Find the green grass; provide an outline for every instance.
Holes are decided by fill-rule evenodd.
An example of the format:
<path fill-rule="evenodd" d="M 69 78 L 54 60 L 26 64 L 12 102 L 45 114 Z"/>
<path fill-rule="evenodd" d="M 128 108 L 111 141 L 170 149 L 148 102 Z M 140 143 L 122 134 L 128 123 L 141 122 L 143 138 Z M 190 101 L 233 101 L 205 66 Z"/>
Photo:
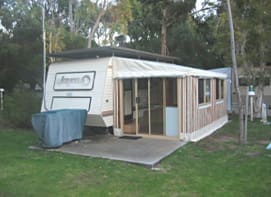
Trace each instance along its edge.
<path fill-rule="evenodd" d="M 39 143 L 33 131 L 17 130 L 0 130 L 0 196 L 98 196 L 194 196 L 271 196 L 271 152 L 264 149 L 270 141 L 271 135 L 271 126 L 264 126 L 257 120 L 249 124 L 248 137 L 248 145 L 238 146 L 238 123 L 235 119 L 211 136 L 197 143 L 189 143 L 164 160 L 157 167 L 161 170 L 151 170 L 145 167 L 121 162 L 102 159 L 83 157 L 53 152 L 29 150 L 27 146 Z"/>

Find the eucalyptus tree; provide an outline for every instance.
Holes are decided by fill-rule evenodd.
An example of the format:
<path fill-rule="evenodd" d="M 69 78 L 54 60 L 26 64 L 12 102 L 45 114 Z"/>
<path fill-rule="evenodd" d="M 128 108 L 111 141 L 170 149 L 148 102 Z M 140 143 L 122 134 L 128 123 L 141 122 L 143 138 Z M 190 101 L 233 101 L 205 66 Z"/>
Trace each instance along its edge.
<path fill-rule="evenodd" d="M 270 69 L 267 65 L 271 60 L 270 56 L 271 48 L 271 40 L 270 36 L 271 32 L 271 1 L 267 0 L 236 0 L 231 2 L 233 20 L 234 22 L 236 49 L 237 62 L 239 66 L 238 72 L 244 77 L 249 85 L 254 85 L 256 88 L 256 92 L 254 109 L 258 117 L 260 115 L 263 98 L 263 89 L 265 84 L 270 78 Z M 226 12 L 226 4 L 221 3 L 222 7 L 216 18 L 209 25 L 214 27 L 214 41 L 213 49 L 218 55 L 223 57 L 225 64 L 230 64 L 230 52 L 229 45 L 224 41 L 227 41 L 229 37 L 228 22 Z"/>
<path fill-rule="evenodd" d="M 236 56 L 236 64 L 238 64 L 238 70 L 235 71 L 235 83 L 238 83 L 238 78 L 241 75 L 247 79 L 247 84 L 256 86 L 256 92 L 254 109 L 257 115 L 260 115 L 263 95 L 263 90 L 266 79 L 270 82 L 270 69 L 268 69 L 267 63 L 270 62 L 271 44 L 270 34 L 271 28 L 271 2 L 268 0 L 236 0 L 231 2 L 232 19 L 234 24 L 234 34 L 235 50 L 232 50 Z M 213 46 L 213 50 L 218 56 L 222 57 L 225 65 L 231 65 L 230 45 L 228 43 L 230 36 L 230 34 L 227 17 L 227 6 L 230 2 L 219 1 L 221 6 L 217 15 L 210 20 L 206 21 L 213 35 L 214 41 Z M 239 101 L 240 131 L 240 142 L 244 144 L 245 140 L 244 135 L 241 133 L 243 129 L 242 122 L 243 117 L 242 100 L 239 95 L 237 100 Z M 236 89 L 238 93 L 238 84 L 236 84 Z"/>
<path fill-rule="evenodd" d="M 158 52 L 158 49 L 160 49 L 159 53 L 166 55 L 170 55 L 170 49 L 167 43 L 168 36 L 167 34 L 170 28 L 174 27 L 174 25 L 178 25 L 183 22 L 184 22 L 190 11 L 194 8 L 195 4 L 195 0 L 144 0 L 139 0 L 140 4 L 141 10 L 137 9 L 133 11 L 134 16 L 134 20 L 130 24 L 129 30 L 129 35 L 131 38 L 132 43 L 131 44 L 133 47 L 139 43 L 139 47 L 146 42 L 151 44 L 152 42 L 156 46 L 153 48 L 150 46 L 154 52 Z M 157 42 L 160 42 L 160 46 L 156 48 Z"/>
<path fill-rule="evenodd" d="M 261 112 L 261 108 L 263 100 L 264 86 L 267 80 L 270 82 L 271 72 L 270 68 L 267 67 L 267 63 L 271 63 L 270 51 L 271 53 L 271 37 L 270 39 L 271 31 L 271 2 L 267 0 L 244 0 L 240 1 L 235 1 L 236 5 L 237 11 L 244 14 L 238 16 L 237 20 L 239 24 L 237 28 L 239 33 L 239 58 L 245 72 L 243 73 L 246 77 L 249 84 L 256 86 L 256 92 L 254 109 L 256 113 L 256 116 L 260 116 Z"/>
<path fill-rule="evenodd" d="M 232 61 L 234 74 L 235 78 L 235 86 L 237 94 L 238 100 L 239 121 L 240 136 L 239 141 L 241 144 L 245 144 L 247 141 L 245 130 L 243 117 L 244 109 L 242 101 L 241 92 L 240 92 L 238 76 L 238 71 L 236 55 L 236 51 L 234 34 L 233 19 L 232 15 L 231 6 L 230 0 L 227 0 L 227 7 L 229 23 L 230 34 L 231 52 Z"/>
<path fill-rule="evenodd" d="M 159 2 L 161 6 L 162 13 L 161 30 L 161 54 L 163 55 L 167 55 L 168 51 L 167 42 L 167 34 L 168 28 L 174 24 L 174 23 L 184 21 L 184 19 L 187 15 L 187 13 L 191 11 L 194 7 L 195 5 L 195 1 L 191 0 L 163 0 Z"/>

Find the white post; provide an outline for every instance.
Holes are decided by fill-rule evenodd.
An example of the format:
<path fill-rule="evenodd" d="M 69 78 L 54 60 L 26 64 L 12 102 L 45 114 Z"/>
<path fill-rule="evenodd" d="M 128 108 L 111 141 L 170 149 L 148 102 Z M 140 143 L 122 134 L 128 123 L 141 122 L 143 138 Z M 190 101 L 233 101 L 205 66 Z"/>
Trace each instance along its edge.
<path fill-rule="evenodd" d="M 253 85 L 250 85 L 248 89 L 248 94 L 250 97 L 250 120 L 253 121 L 253 96 L 255 96 L 255 93 Z"/>
<path fill-rule="evenodd" d="M 250 112 L 251 116 L 250 117 L 250 121 L 253 121 L 253 96 L 250 96 Z"/>
<path fill-rule="evenodd" d="M 248 102 L 249 98 L 248 86 L 246 92 L 245 107 L 245 119 L 244 132 L 244 136 L 246 140 L 247 138 L 247 129 L 248 115 L 248 103 L 249 101 Z"/>
<path fill-rule="evenodd" d="M 3 106 L 3 95 L 4 89 L 2 88 L 0 88 L 0 102 L 1 104 L 0 109 L 2 112 L 4 107 Z"/>

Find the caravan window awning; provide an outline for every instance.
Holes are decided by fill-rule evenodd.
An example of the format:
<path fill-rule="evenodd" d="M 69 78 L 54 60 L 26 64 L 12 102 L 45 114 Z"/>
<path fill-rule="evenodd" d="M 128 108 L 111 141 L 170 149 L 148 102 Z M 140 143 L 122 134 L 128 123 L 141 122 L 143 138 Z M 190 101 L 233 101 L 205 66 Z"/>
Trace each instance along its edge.
<path fill-rule="evenodd" d="M 220 78 L 225 79 L 227 76 L 224 74 L 217 73 L 209 71 L 182 66 L 179 65 L 160 62 L 156 62 L 144 60 L 139 60 L 126 58 L 112 57 L 110 65 L 113 65 L 113 78 L 117 79 L 134 78 L 143 78 L 166 77 L 176 77 L 195 76 L 203 78 Z"/>

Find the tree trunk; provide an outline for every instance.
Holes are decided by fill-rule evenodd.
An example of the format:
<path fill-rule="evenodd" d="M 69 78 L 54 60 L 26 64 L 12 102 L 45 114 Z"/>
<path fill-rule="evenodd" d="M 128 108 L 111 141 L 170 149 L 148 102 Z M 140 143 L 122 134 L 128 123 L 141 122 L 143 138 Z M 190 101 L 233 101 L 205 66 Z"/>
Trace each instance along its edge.
<path fill-rule="evenodd" d="M 260 67 L 259 76 L 256 76 L 260 78 L 258 87 L 256 87 L 255 98 L 255 103 L 254 108 L 255 112 L 255 116 L 259 118 L 260 117 L 261 117 L 262 108 L 264 92 L 265 74 L 266 70 L 265 69 L 266 64 L 265 66 L 265 47 L 263 42 L 261 42 L 260 47 L 259 54 L 260 52 Z"/>
<path fill-rule="evenodd" d="M 254 105 L 255 117 L 260 118 L 261 116 L 262 107 L 263 99 L 263 84 L 259 84 L 255 89 L 255 98 L 254 103 L 255 103 Z"/>
<path fill-rule="evenodd" d="M 70 32 L 73 32 L 74 34 L 75 30 L 75 26 L 73 14 L 73 1 L 75 0 L 69 0 L 69 18 L 70 28 Z"/>
<path fill-rule="evenodd" d="M 244 114 L 244 110 L 241 95 L 239 87 L 238 71 L 237 67 L 236 54 L 235 41 L 234 36 L 234 32 L 232 16 L 231 9 L 230 0 L 227 0 L 227 8 L 228 14 L 229 24 L 231 39 L 231 54 L 232 58 L 234 75 L 235 79 L 235 86 L 238 99 L 238 103 L 239 119 L 239 128 L 240 132 L 239 143 L 241 144 L 245 144 L 247 141 L 244 128 L 244 120 L 243 116 Z"/>
<path fill-rule="evenodd" d="M 92 46 L 92 41 L 94 38 L 95 33 L 98 27 L 102 17 L 103 17 L 106 11 L 104 8 L 103 8 L 98 15 L 97 19 L 96 19 L 95 23 L 92 28 L 90 32 L 89 33 L 88 44 L 88 48 L 91 48 Z"/>
<path fill-rule="evenodd" d="M 166 21 L 167 15 L 167 6 L 165 6 L 162 11 L 163 16 L 162 20 L 161 35 L 161 55 L 167 56 L 165 55 L 167 55 L 167 25 Z"/>

